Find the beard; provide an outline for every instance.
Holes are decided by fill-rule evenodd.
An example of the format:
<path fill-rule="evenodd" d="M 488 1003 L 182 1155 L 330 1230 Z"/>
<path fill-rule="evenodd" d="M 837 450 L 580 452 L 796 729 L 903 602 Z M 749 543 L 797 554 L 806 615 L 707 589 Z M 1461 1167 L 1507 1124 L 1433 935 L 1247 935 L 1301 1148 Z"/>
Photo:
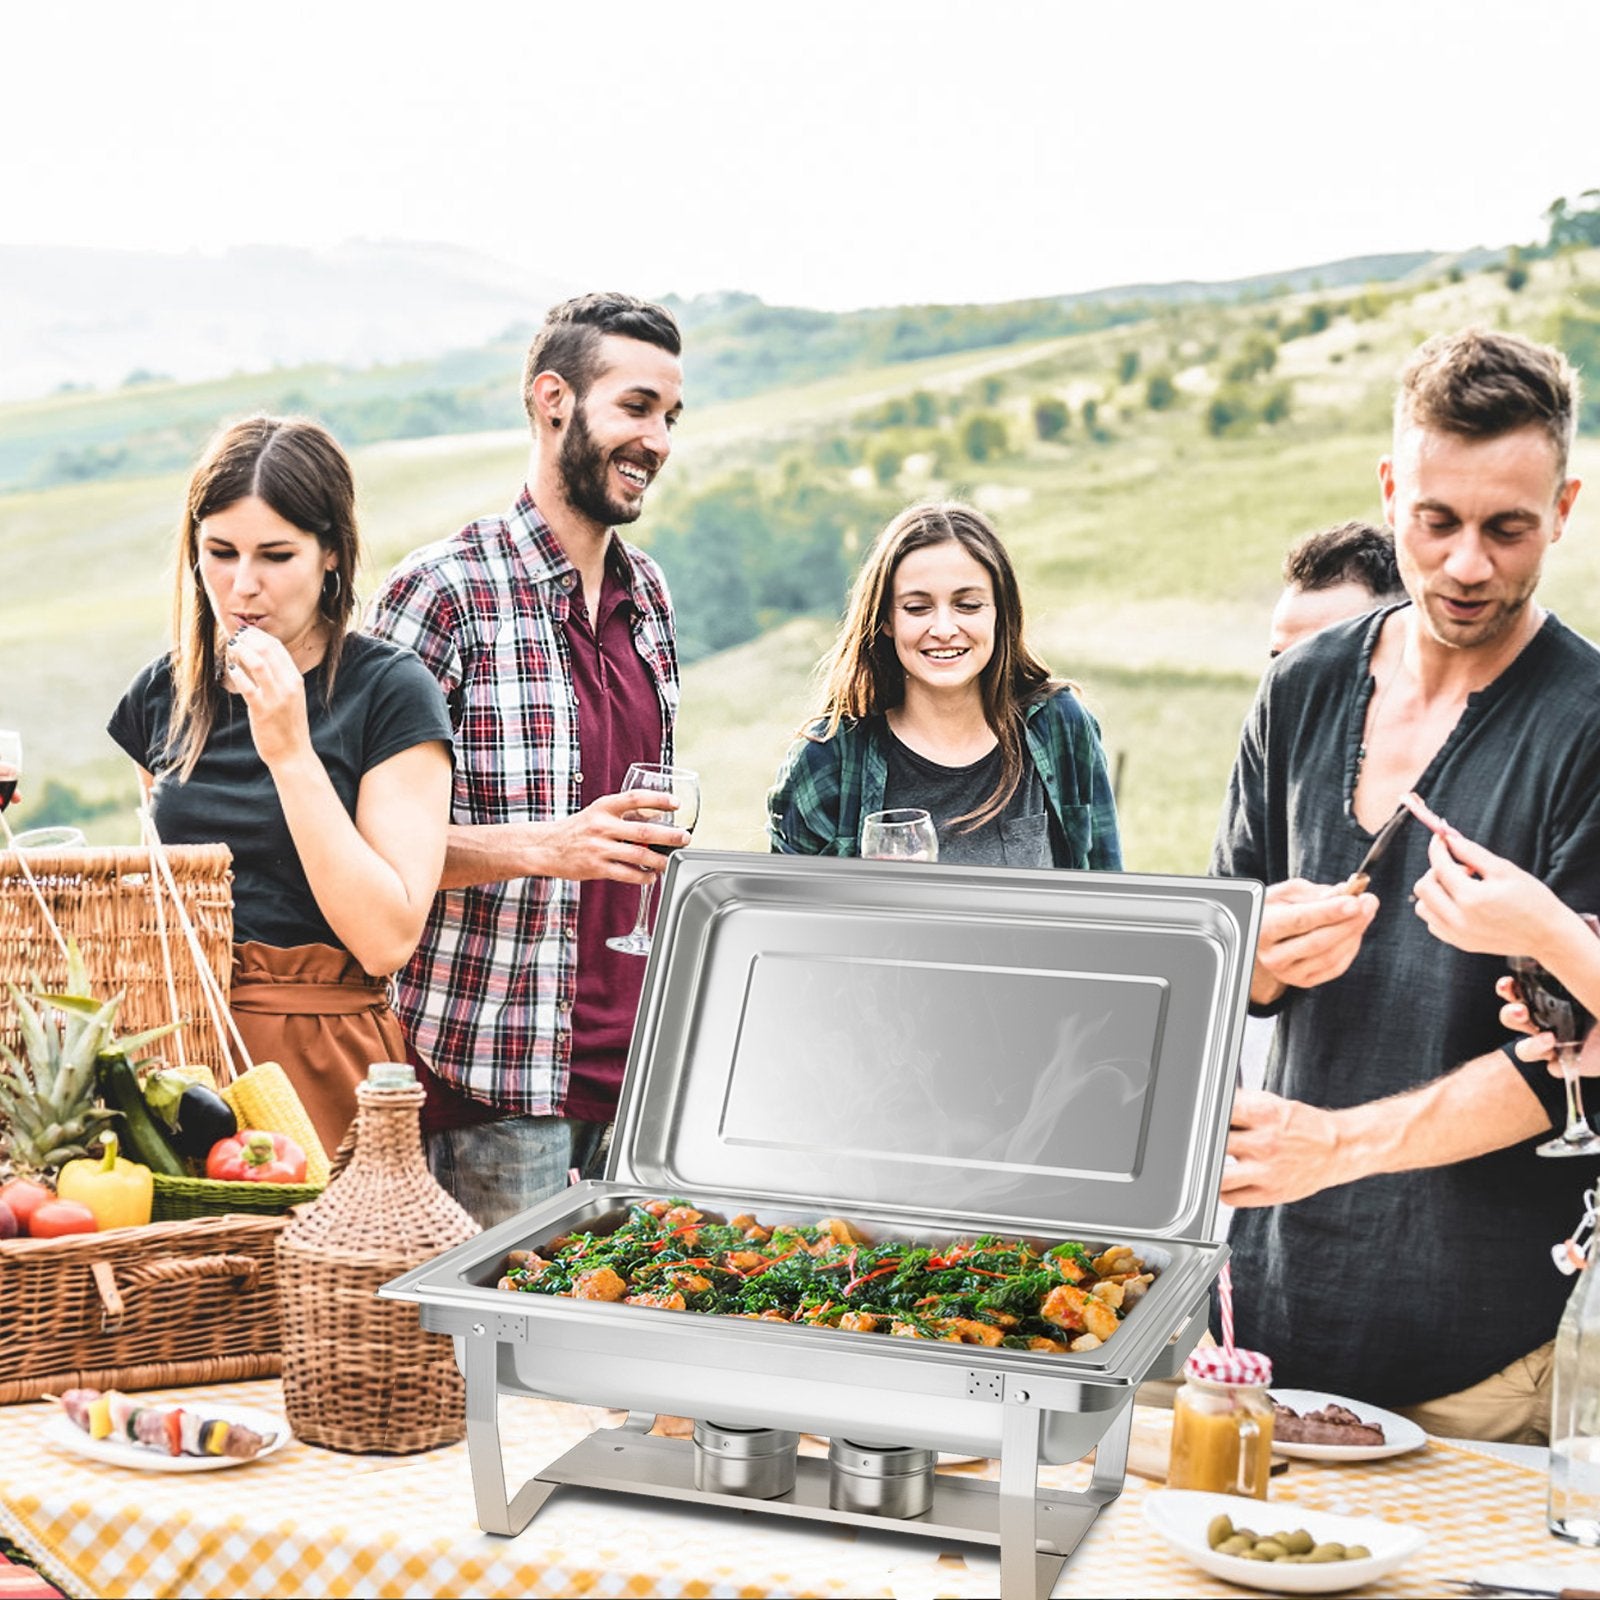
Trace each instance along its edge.
<path fill-rule="evenodd" d="M 610 493 L 607 482 L 609 459 L 596 444 L 587 426 L 584 407 L 581 403 L 575 407 L 570 430 L 564 438 L 557 463 L 568 503 L 574 510 L 601 526 L 608 527 L 637 520 L 642 511 L 642 499 L 622 500 Z"/>

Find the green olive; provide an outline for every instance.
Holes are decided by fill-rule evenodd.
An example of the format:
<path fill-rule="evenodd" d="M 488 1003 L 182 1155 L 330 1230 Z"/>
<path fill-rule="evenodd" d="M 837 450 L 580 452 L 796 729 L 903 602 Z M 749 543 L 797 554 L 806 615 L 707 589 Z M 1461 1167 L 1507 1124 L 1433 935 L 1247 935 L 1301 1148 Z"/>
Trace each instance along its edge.
<path fill-rule="evenodd" d="M 1289 1553 L 1283 1544 L 1274 1539 L 1268 1539 L 1257 1542 L 1254 1548 L 1257 1554 L 1268 1560 L 1279 1560 Z"/>
<path fill-rule="evenodd" d="M 1266 1562 L 1272 1560 L 1269 1556 L 1262 1554 L 1260 1547 L 1256 1546 L 1241 1553 L 1241 1559 Z"/>
<path fill-rule="evenodd" d="M 1234 1556 L 1241 1556 L 1253 1547 L 1253 1542 L 1245 1538 L 1241 1535 L 1235 1534 L 1216 1547 L 1219 1553 Z"/>
<path fill-rule="evenodd" d="M 1210 1521 L 1207 1531 L 1207 1538 L 1210 1548 L 1215 1549 L 1233 1536 L 1234 1531 L 1231 1519 L 1227 1514 L 1219 1514 Z"/>
<path fill-rule="evenodd" d="M 1252 1546 L 1262 1537 L 1253 1530 L 1248 1528 L 1235 1528 L 1235 1536 L 1249 1540 Z"/>
<path fill-rule="evenodd" d="M 1344 1558 L 1348 1560 L 1363 1560 L 1371 1558 L 1371 1552 L 1369 1548 L 1362 1545 L 1352 1545 L 1345 1548 Z"/>
<path fill-rule="evenodd" d="M 1316 1545 L 1310 1533 L 1303 1529 L 1296 1529 L 1283 1540 L 1291 1554 L 1300 1555 L 1308 1555 Z"/>
<path fill-rule="evenodd" d="M 1342 1560 L 1345 1556 L 1344 1546 L 1337 1542 L 1325 1542 L 1315 1546 L 1311 1552 L 1309 1558 L 1311 1562 L 1320 1563 Z"/>

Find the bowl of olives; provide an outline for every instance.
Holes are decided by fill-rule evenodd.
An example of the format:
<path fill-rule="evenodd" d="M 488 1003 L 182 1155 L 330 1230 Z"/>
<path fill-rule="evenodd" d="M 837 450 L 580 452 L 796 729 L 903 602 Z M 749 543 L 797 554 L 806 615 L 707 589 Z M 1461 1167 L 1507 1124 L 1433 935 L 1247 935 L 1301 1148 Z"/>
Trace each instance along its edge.
<path fill-rule="evenodd" d="M 1427 1533 L 1413 1525 L 1306 1510 L 1295 1505 L 1199 1491 L 1160 1490 L 1145 1497 L 1145 1522 L 1177 1553 L 1210 1574 L 1236 1584 L 1281 1594 L 1333 1593 L 1371 1583 L 1395 1570 L 1427 1542 Z"/>

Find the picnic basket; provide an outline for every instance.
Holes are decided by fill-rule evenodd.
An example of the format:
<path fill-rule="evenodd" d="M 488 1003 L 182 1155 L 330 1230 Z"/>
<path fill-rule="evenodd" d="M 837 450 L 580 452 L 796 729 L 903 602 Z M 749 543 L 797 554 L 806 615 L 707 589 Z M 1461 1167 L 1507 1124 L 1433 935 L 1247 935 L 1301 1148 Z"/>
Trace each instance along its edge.
<path fill-rule="evenodd" d="M 225 994 L 230 979 L 232 944 L 231 853 L 225 844 L 165 846 L 163 852 L 170 875 L 169 902 L 158 896 L 151 851 L 141 845 L 29 853 L 0 849 L 0 996 L 11 983 L 24 990 L 58 991 L 67 985 L 67 960 L 38 902 L 42 899 L 57 927 L 77 941 L 95 994 L 127 993 L 117 1019 L 120 1032 L 133 1033 L 183 1018 L 182 1044 L 191 1059 L 205 1060 L 216 1045 L 196 960 L 169 960 L 164 950 L 177 931 L 168 927 L 170 895 L 175 888 L 209 971 Z M 20 1033 L 10 1006 L 0 1004 L 0 1042 L 20 1049 Z"/>
<path fill-rule="evenodd" d="M 161 1178 L 151 1224 L 53 1239 L 0 1240 L 0 1405 L 80 1386 L 133 1389 L 273 1376 L 281 1370 L 275 1247 L 291 1204 L 313 1197 L 321 1188 Z M 128 1034 L 181 1019 L 184 1031 L 160 1041 L 165 1053 L 215 1061 L 222 1079 L 232 1071 L 224 1028 L 232 946 L 231 854 L 223 844 L 162 847 L 151 829 L 143 847 L 32 853 L 0 852 L 0 980 L 43 993 L 67 987 L 67 939 L 78 944 L 95 994 L 125 993 L 118 1030 Z M 15 1026 L 10 1005 L 0 1002 L 0 1040 Z"/>

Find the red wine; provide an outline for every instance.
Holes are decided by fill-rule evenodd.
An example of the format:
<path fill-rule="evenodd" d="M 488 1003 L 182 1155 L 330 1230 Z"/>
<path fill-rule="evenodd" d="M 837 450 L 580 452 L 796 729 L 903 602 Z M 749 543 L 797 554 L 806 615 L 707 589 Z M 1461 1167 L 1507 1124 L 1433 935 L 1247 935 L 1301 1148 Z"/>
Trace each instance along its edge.
<path fill-rule="evenodd" d="M 13 799 L 19 780 L 19 774 L 17 770 L 12 768 L 0 768 L 0 810 L 5 809 Z"/>

